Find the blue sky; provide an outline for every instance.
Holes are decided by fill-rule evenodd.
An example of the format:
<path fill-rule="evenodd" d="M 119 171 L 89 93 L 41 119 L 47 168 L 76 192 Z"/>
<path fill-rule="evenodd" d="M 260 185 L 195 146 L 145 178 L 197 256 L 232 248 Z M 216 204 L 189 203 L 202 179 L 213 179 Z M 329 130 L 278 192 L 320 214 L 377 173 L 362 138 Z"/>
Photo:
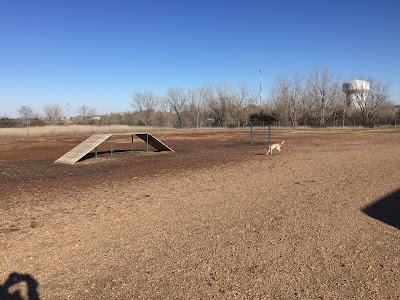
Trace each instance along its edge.
<path fill-rule="evenodd" d="M 349 80 L 360 74 L 373 77 L 391 85 L 392 99 L 400 105 L 400 1 L 246 1 L 232 0 L 210 1 L 206 0 L 168 1 L 106 1 L 0 0 L 0 115 L 18 116 L 17 109 L 23 105 L 31 106 L 36 113 L 42 113 L 43 106 L 49 104 L 60 104 L 71 115 L 75 115 L 78 106 L 84 104 L 97 108 L 98 114 L 131 110 L 132 94 L 138 91 L 150 90 L 160 95 L 165 95 L 169 87 L 197 88 L 207 83 L 229 82 L 236 85 L 244 82 L 258 90 L 259 83 L 259 68 L 263 67 L 263 97 L 267 96 L 272 83 L 279 74 L 291 75 L 298 72 L 305 74 L 315 68 L 327 68 Z"/>

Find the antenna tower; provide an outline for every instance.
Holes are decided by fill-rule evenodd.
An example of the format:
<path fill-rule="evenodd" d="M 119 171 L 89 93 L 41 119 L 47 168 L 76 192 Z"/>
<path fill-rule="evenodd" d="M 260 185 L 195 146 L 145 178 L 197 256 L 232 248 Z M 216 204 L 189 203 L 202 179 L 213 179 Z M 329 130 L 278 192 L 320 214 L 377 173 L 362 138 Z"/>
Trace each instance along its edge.
<path fill-rule="evenodd" d="M 260 67 L 260 105 L 262 101 L 262 67 Z"/>

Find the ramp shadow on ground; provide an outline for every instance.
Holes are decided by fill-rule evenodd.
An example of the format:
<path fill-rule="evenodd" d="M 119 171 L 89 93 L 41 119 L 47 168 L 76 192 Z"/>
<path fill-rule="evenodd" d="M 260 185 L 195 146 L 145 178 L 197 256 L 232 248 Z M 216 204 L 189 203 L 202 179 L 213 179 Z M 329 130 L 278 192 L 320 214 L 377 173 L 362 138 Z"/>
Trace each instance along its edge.
<path fill-rule="evenodd" d="M 363 208 L 362 211 L 369 216 L 387 224 L 400 229 L 400 189 L 397 189 L 396 191 L 383 197 L 383 198 L 379 199 L 368 206 Z"/>
<path fill-rule="evenodd" d="M 79 160 L 77 161 L 79 162 L 87 160 L 95 157 L 95 153 L 93 152 L 91 152 L 87 154 Z M 113 150 L 113 154 L 122 153 L 132 153 L 132 151 L 130 150 Z M 112 153 L 109 151 L 99 151 L 97 152 L 98 156 L 110 155 Z M 136 153 L 144 153 L 147 151 L 143 150 L 135 150 Z M 156 150 L 153 151 L 153 150 L 150 152 L 160 152 Z"/>

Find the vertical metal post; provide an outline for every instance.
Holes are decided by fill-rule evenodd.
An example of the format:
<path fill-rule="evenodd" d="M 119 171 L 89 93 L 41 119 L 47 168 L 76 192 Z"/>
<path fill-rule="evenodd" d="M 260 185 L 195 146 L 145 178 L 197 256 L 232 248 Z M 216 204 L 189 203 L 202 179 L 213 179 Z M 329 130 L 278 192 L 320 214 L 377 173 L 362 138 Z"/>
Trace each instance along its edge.
<path fill-rule="evenodd" d="M 132 133 L 131 140 L 132 141 L 131 148 L 133 154 L 134 151 L 134 136 Z"/>
<path fill-rule="evenodd" d="M 260 104 L 261 106 L 262 98 L 262 67 L 260 67 Z"/>
<path fill-rule="evenodd" d="M 253 130 L 253 125 L 251 121 L 250 123 L 250 144 L 253 144 L 253 136 L 252 138 Z"/>
<path fill-rule="evenodd" d="M 269 147 L 271 144 L 270 140 L 271 130 L 271 125 L 272 124 L 268 123 L 268 143 Z"/>
<path fill-rule="evenodd" d="M 98 155 L 97 146 L 95 149 L 95 157 L 97 160 Z"/>
<path fill-rule="evenodd" d="M 110 159 L 114 158 L 113 157 L 113 143 L 112 134 L 110 137 Z"/>
<path fill-rule="evenodd" d="M 148 132 L 146 135 L 146 155 L 148 155 L 148 142 L 149 138 L 148 137 Z"/>

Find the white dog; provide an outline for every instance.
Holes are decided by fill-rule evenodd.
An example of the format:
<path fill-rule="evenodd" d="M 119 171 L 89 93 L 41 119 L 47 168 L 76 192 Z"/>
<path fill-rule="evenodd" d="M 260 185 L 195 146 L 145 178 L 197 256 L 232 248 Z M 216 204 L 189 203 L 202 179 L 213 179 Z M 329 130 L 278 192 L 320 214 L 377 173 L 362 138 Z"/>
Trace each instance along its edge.
<path fill-rule="evenodd" d="M 266 154 L 267 156 L 270 152 L 272 156 L 272 150 L 276 149 L 276 151 L 277 149 L 280 154 L 281 152 L 280 147 L 281 149 L 281 147 L 284 143 L 284 141 L 280 142 L 282 143 L 277 143 L 273 144 L 270 146 L 269 147 L 268 152 Z"/>

